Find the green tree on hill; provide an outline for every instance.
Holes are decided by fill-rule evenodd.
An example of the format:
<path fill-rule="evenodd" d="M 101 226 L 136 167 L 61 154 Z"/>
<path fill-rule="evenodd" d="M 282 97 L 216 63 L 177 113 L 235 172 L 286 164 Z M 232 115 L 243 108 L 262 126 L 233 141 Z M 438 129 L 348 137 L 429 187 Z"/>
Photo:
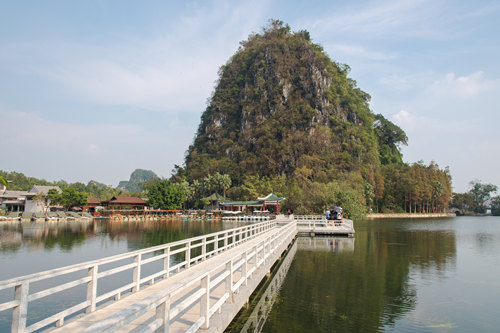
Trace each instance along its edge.
<path fill-rule="evenodd" d="M 162 209 L 167 210 L 180 208 L 182 204 L 185 200 L 186 196 L 185 190 L 182 184 L 174 183 L 169 180 L 159 180 L 149 185 L 147 189 L 148 193 L 148 205 L 156 209 Z"/>

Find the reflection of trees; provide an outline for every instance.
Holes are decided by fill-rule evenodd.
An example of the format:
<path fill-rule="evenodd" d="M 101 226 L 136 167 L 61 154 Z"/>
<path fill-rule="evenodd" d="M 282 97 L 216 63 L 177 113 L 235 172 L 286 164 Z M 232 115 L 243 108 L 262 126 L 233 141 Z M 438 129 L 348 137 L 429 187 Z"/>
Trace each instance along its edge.
<path fill-rule="evenodd" d="M 47 249 L 51 249 L 58 245 L 62 251 L 69 252 L 76 245 L 81 245 L 86 239 L 86 232 L 74 232 L 76 231 L 69 228 L 63 228 L 59 229 L 57 233 L 48 233 L 46 238 L 44 240 L 44 247 Z"/>
<path fill-rule="evenodd" d="M 128 250 L 131 251 L 158 245 L 197 236 L 218 231 L 223 230 L 223 223 L 211 223 L 196 221 L 174 220 L 175 221 L 157 222 L 152 221 L 142 222 L 121 222 L 119 228 L 115 227 L 113 222 L 110 228 L 110 235 L 112 238 L 122 234 L 127 234 L 128 246 Z"/>
<path fill-rule="evenodd" d="M 22 235 L 20 231 L 15 229 L 9 230 L 5 229 L 1 229 L 3 230 L 0 230 L 0 252 L 11 252 L 15 253 L 21 247 L 22 243 Z"/>
<path fill-rule="evenodd" d="M 339 254 L 332 251 L 299 249 L 282 288 L 281 295 L 269 317 L 263 332 L 326 332 L 339 331 L 372 332 L 391 325 L 405 314 L 415 308 L 417 300 L 416 290 L 409 280 L 410 269 L 417 268 L 424 270 L 435 269 L 438 273 L 445 270 L 446 266 L 454 262 L 456 254 L 456 242 L 454 234 L 446 231 L 402 231 L 376 229 L 357 233 L 354 252 L 346 251 Z"/>
<path fill-rule="evenodd" d="M 91 223 L 80 222 L 48 223 L 45 222 L 41 223 L 36 223 L 18 224 L 10 226 L 4 226 L 0 231 L 0 239 L 6 238 L 10 239 L 10 242 L 1 242 L 0 251 L 17 252 L 22 246 L 37 247 L 41 247 L 47 249 L 52 249 L 57 246 L 64 251 L 70 251 L 76 245 L 82 244 L 87 238 L 87 236 L 93 234 L 93 227 Z M 11 239 L 10 237 L 13 232 L 16 237 Z"/>

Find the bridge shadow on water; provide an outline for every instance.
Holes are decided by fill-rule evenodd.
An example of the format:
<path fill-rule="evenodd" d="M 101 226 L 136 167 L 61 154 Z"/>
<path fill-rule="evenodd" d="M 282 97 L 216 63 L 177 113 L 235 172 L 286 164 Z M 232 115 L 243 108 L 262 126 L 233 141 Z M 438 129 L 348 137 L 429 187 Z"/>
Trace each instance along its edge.
<path fill-rule="evenodd" d="M 287 276 L 289 270 L 295 258 L 297 250 L 304 251 L 326 251 L 335 253 L 339 253 L 345 251 L 350 252 L 354 251 L 355 238 L 337 237 L 298 237 L 283 256 L 272 268 L 269 276 L 262 281 L 259 286 L 249 299 L 248 306 L 242 309 L 225 332 L 239 332 L 243 333 L 252 332 L 262 332 L 263 328 L 270 313 L 275 303 L 280 301 L 280 290 Z"/>

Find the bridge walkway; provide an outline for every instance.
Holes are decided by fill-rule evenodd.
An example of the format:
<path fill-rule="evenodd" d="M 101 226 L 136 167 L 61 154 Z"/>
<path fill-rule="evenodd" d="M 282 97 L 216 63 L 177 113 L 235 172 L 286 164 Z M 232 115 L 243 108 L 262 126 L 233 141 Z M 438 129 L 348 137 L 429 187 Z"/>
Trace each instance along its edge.
<path fill-rule="evenodd" d="M 277 227 L 261 234 L 255 238 L 234 247 L 150 286 L 96 310 L 92 313 L 84 315 L 50 331 L 59 333 L 68 332 L 149 332 L 161 327 L 166 327 L 165 332 L 194 332 L 203 327 L 205 332 L 219 332 L 224 330 L 248 299 L 253 291 L 281 254 L 296 236 L 296 226 Z"/>

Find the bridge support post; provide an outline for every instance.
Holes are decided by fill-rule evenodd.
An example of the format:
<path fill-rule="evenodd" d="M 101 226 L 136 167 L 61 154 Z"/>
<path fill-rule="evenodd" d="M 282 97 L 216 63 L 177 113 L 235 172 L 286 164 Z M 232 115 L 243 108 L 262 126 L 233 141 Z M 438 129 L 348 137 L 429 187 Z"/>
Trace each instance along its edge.
<path fill-rule="evenodd" d="M 234 298 L 232 289 L 233 283 L 233 262 L 232 260 L 227 263 L 225 268 L 229 273 L 225 280 L 225 291 L 229 296 L 228 300 L 229 304 L 234 302 Z"/>
<path fill-rule="evenodd" d="M 165 257 L 163 261 L 163 264 L 165 273 L 163 277 L 164 278 L 168 278 L 170 274 L 170 247 L 168 247 L 164 249 L 164 253 Z"/>
<path fill-rule="evenodd" d="M 14 299 L 20 302 L 19 305 L 13 308 L 12 317 L 12 321 L 11 332 L 16 333 L 24 332 L 26 327 L 27 311 L 29 287 L 29 282 L 23 282 L 23 283 L 15 287 L 15 292 Z"/>
<path fill-rule="evenodd" d="M 201 288 L 205 288 L 206 292 L 203 295 L 200 300 L 200 316 L 205 318 L 205 320 L 201 327 L 203 329 L 208 329 L 210 325 L 209 321 L 210 317 L 210 312 L 209 314 L 210 306 L 210 276 L 208 273 L 201 281 Z"/>
<path fill-rule="evenodd" d="M 202 241 L 202 261 L 205 261 L 206 259 L 206 254 L 207 250 L 206 243 L 206 238 L 203 238 Z"/>
<path fill-rule="evenodd" d="M 186 245 L 185 260 L 186 262 L 185 267 L 186 269 L 190 267 L 191 255 L 191 244 L 189 241 Z"/>
<path fill-rule="evenodd" d="M 170 295 L 167 295 L 165 301 L 160 304 L 156 309 L 156 318 L 157 320 L 161 320 L 163 324 L 162 328 L 160 332 L 168 333 L 169 331 L 170 319 Z"/>
<path fill-rule="evenodd" d="M 88 275 L 91 279 L 87 284 L 87 293 L 86 298 L 90 303 L 88 307 L 86 309 L 86 313 L 90 313 L 95 311 L 96 307 L 97 284 L 97 274 L 98 268 L 97 266 L 93 266 L 88 269 Z"/>
<path fill-rule="evenodd" d="M 134 259 L 134 264 L 135 262 L 136 266 L 133 270 L 133 283 L 135 284 L 132 291 L 135 292 L 139 291 L 140 289 L 140 284 L 141 268 L 141 264 L 142 254 L 138 254 Z"/>
<path fill-rule="evenodd" d="M 246 286 L 248 282 L 248 273 L 247 275 L 248 269 L 248 251 L 245 251 L 244 258 L 244 263 L 242 269 L 243 270 L 244 284 Z"/>

